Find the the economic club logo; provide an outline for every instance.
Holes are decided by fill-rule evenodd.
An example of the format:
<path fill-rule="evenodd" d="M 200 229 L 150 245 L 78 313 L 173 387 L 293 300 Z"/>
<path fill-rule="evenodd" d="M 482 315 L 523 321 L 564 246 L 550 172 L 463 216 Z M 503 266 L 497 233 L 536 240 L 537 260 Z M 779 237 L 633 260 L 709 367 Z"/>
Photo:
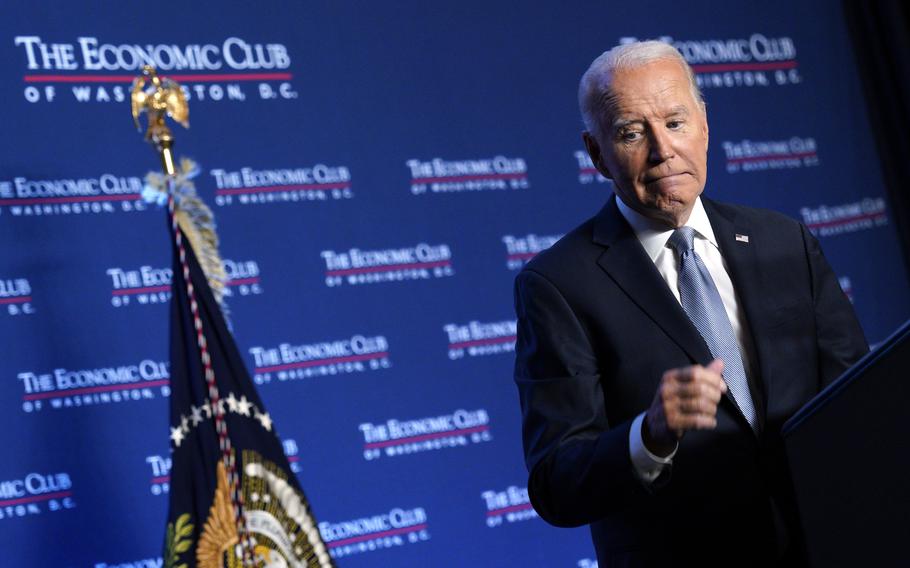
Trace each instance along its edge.
<path fill-rule="evenodd" d="M 27 278 L 0 278 L 0 309 L 6 312 L 9 316 L 28 315 L 34 314 L 36 310 L 33 304 L 32 291 L 32 286 Z"/>
<path fill-rule="evenodd" d="M 109 213 L 147 211 L 147 205 L 141 198 L 143 183 L 140 178 L 133 176 L 122 176 L 111 173 L 103 173 L 95 177 L 63 178 L 31 178 L 19 175 L 10 180 L 0 180 L 0 212 L 6 210 L 15 217 L 25 217 L 36 218 L 63 215 L 89 215 Z"/>
<path fill-rule="evenodd" d="M 726 159 L 726 169 L 729 174 L 755 172 L 769 170 L 794 169 L 808 167 L 814 167 L 820 165 L 816 140 L 811 137 L 801 137 L 795 136 L 788 139 L 757 141 L 748 140 L 734 141 L 725 141 L 721 143 Z"/>
<path fill-rule="evenodd" d="M 443 325 L 443 330 L 448 341 L 448 359 L 455 360 L 470 357 L 486 356 L 514 352 L 515 342 L 517 338 L 517 320 L 511 319 L 499 321 L 489 322 L 472 321 L 463 324 L 451 323 Z"/>
<path fill-rule="evenodd" d="M 32 472 L 14 479 L 0 480 L 0 521 L 34 515 L 40 515 L 48 512 L 53 513 L 72 509 L 76 507 L 73 495 L 73 483 L 71 475 L 67 472 L 48 473 Z"/>
<path fill-rule="evenodd" d="M 262 100 L 292 100 L 299 97 L 292 84 L 291 53 L 284 44 L 252 42 L 240 37 L 229 37 L 215 43 L 193 43 L 189 44 L 161 43 L 132 44 L 112 43 L 95 36 L 79 36 L 73 41 L 58 41 L 34 35 L 22 35 L 13 37 L 13 48 L 18 51 L 24 66 L 22 79 L 24 100 L 32 104 L 46 104 L 66 100 L 79 103 L 125 103 L 129 98 L 129 85 L 146 63 L 181 83 L 187 100 L 241 103 L 249 99 Z"/>
<path fill-rule="evenodd" d="M 22 408 L 25 413 L 35 413 L 49 408 L 55 410 L 125 403 L 152 399 L 170 396 L 168 362 L 146 359 L 134 364 L 76 369 L 59 367 L 49 371 L 38 371 L 30 370 L 19 372 L 16 377 L 23 389 Z"/>
<path fill-rule="evenodd" d="M 171 299 L 173 272 L 171 268 L 142 265 L 134 268 L 110 267 L 105 272 L 111 285 L 111 305 L 116 308 L 147 305 L 164 304 Z M 259 263 L 255 260 L 243 260 L 223 259 L 226 278 L 223 294 L 229 297 L 241 297 L 259 295 L 264 292 L 261 281 L 261 271 Z"/>
<path fill-rule="evenodd" d="M 452 249 L 448 244 L 419 243 L 415 245 L 396 248 L 371 249 L 351 248 L 345 251 L 323 250 L 321 256 L 325 264 L 325 284 L 329 287 L 337 287 L 345 285 L 367 285 L 388 282 L 435 279 L 449 277 L 455 274 Z"/>
<path fill-rule="evenodd" d="M 562 234 L 550 235 L 539 235 L 531 233 L 524 235 L 504 235 L 501 239 L 506 249 L 506 268 L 510 270 L 519 270 L 540 252 L 549 248 L 563 236 Z"/>
<path fill-rule="evenodd" d="M 761 33 L 754 33 L 747 37 L 696 39 L 685 39 L 679 40 L 669 36 L 662 36 L 657 39 L 673 45 L 680 52 L 695 72 L 697 84 L 701 89 L 781 86 L 801 83 L 796 45 L 790 36 L 769 37 Z M 634 37 L 622 37 L 619 42 L 623 44 L 639 41 Z"/>
<path fill-rule="evenodd" d="M 827 237 L 856 232 L 883 226 L 888 224 L 888 219 L 885 199 L 881 197 L 875 198 L 871 197 L 858 201 L 834 205 L 821 205 L 813 207 L 804 207 L 799 210 L 805 224 L 817 236 Z"/>
<path fill-rule="evenodd" d="M 609 183 L 610 181 L 602 175 L 596 168 L 589 154 L 583 150 L 578 150 L 573 153 L 576 160 L 578 171 L 578 182 L 582 185 L 598 184 Z"/>
<path fill-rule="evenodd" d="M 387 369 L 392 366 L 389 343 L 385 336 L 357 334 L 349 338 L 337 339 L 302 344 L 283 342 L 275 346 L 252 346 L 248 351 L 253 357 L 254 368 L 253 377 L 255 383 L 259 385 L 301 380 L 316 377 L 326 377 L 369 372 Z"/>
<path fill-rule="evenodd" d="M 390 418 L 380 423 L 364 422 L 358 427 L 364 439 L 363 454 L 365 460 L 371 461 L 383 457 L 395 457 L 419 453 L 467 446 L 473 444 L 485 443 L 492 440 L 489 415 L 485 409 L 470 410 L 459 409 L 449 414 L 413 419 Z"/>
<path fill-rule="evenodd" d="M 111 304 L 116 308 L 132 305 L 142 305 L 166 303 L 170 300 L 173 269 L 154 267 L 147 264 L 134 269 L 125 269 L 121 267 L 111 267 L 106 270 L 106 275 L 110 278 L 111 286 Z"/>
<path fill-rule="evenodd" d="M 410 159 L 404 162 L 410 174 L 410 192 L 415 195 L 513 190 L 529 188 L 527 161 L 519 157 L 500 156 L 495 157 L 463 160 L 447 160 L 439 157 L 428 160 Z"/>
<path fill-rule="evenodd" d="M 247 167 L 236 169 L 215 168 L 209 172 L 216 184 L 215 195 L 215 205 L 220 206 L 243 206 L 273 203 L 323 202 L 350 199 L 354 197 L 350 169 L 345 166 L 330 166 L 323 164 L 284 168 L 258 169 Z"/>
<path fill-rule="evenodd" d="M 357 554 L 369 553 L 385 549 L 416 544 L 430 539 L 428 515 L 423 507 L 408 508 L 396 507 L 386 512 L 343 521 L 321 521 L 318 526 L 321 536 L 334 559 Z"/>
<path fill-rule="evenodd" d="M 151 494 L 155 496 L 167 495 L 170 491 L 171 471 L 173 464 L 171 455 L 166 456 L 158 454 L 146 456 L 145 462 L 150 469 L 150 479 L 149 486 Z M 291 471 L 295 473 L 301 473 L 299 450 L 296 440 L 289 438 L 282 440 L 283 450 L 289 462 Z"/>
<path fill-rule="evenodd" d="M 508 524 L 526 521 L 539 517 L 531 504 L 527 487 L 510 486 L 502 490 L 487 490 L 482 492 L 480 496 L 486 508 L 486 525 L 491 528 L 501 526 L 505 523 Z"/>
<path fill-rule="evenodd" d="M 170 473 L 172 466 L 172 459 L 170 455 L 166 456 L 158 455 L 151 455 L 146 457 L 145 461 L 151 469 L 150 492 L 157 496 L 169 493 L 170 485 Z"/>

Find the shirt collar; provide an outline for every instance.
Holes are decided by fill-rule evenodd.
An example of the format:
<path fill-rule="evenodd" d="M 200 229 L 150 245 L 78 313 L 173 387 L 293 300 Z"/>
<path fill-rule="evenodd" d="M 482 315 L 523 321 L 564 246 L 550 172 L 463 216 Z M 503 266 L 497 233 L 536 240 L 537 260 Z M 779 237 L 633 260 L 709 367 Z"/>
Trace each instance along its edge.
<path fill-rule="evenodd" d="M 617 196 L 616 201 L 619 211 L 632 228 L 653 263 L 666 246 L 667 242 L 674 231 L 654 220 L 646 217 L 630 208 Z M 691 227 L 695 230 L 696 236 L 708 240 L 715 248 L 719 248 L 707 214 L 699 195 L 695 201 L 692 211 L 685 225 Z"/>

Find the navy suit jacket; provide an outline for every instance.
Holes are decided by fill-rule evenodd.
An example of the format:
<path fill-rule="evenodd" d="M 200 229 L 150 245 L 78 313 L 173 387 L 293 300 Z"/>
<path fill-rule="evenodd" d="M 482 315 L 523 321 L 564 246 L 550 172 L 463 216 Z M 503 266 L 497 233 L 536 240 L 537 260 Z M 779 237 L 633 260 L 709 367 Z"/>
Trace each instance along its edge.
<path fill-rule="evenodd" d="M 751 376 L 761 428 L 757 436 L 726 395 L 718 407 L 716 430 L 690 431 L 682 439 L 672 467 L 649 486 L 639 481 L 629 458 L 629 427 L 635 416 L 649 408 L 664 371 L 712 361 L 711 353 L 617 208 L 613 197 L 597 215 L 532 260 L 516 278 L 515 298 L 518 323 L 515 376 L 523 414 L 523 438 L 531 500 L 538 514 L 553 525 L 568 527 L 590 524 L 600 568 L 619 566 L 736 565 L 774 565 L 799 555 L 800 533 L 779 430 L 786 419 L 869 350 L 851 306 L 813 236 L 801 224 L 778 213 L 715 202 L 702 198 L 753 338 Z"/>

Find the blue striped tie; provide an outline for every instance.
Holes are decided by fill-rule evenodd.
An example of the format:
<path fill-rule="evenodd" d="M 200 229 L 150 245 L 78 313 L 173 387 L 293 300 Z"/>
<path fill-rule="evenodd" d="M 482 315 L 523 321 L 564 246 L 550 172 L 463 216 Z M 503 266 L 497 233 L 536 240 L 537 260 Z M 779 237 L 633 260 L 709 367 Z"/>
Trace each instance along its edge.
<path fill-rule="evenodd" d="M 739 347 L 719 293 L 705 265 L 693 248 L 694 228 L 685 226 L 677 229 L 667 243 L 677 252 L 679 260 L 679 270 L 678 287 L 681 303 L 686 313 L 706 342 L 713 356 L 722 359 L 724 363 L 723 377 L 738 407 L 755 432 L 758 428 L 756 412 L 749 388 Z"/>

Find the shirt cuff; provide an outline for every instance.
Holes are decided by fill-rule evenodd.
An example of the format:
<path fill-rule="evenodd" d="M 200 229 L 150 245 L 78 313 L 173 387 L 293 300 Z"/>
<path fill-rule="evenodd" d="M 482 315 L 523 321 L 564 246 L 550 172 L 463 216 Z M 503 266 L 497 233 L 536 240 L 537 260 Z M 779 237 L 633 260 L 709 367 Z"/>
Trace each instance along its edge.
<path fill-rule="evenodd" d="M 631 461 L 640 479 L 647 483 L 651 483 L 670 465 L 678 449 L 678 442 L 668 457 L 661 457 L 654 454 L 646 448 L 643 440 L 642 429 L 645 413 L 643 412 L 635 418 L 630 428 L 629 443 Z"/>

